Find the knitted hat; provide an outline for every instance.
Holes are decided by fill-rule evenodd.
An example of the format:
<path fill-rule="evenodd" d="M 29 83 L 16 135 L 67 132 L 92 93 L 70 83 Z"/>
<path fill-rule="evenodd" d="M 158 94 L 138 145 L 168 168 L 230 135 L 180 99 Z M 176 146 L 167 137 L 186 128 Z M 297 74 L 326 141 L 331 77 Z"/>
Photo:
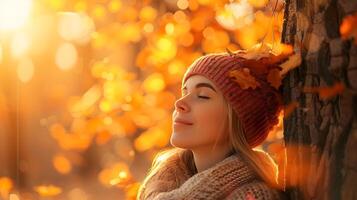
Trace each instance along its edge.
<path fill-rule="evenodd" d="M 227 101 L 228 101 L 237 115 L 241 123 L 248 143 L 252 148 L 262 143 L 266 138 L 269 132 L 278 122 L 278 113 L 282 105 L 281 96 L 278 90 L 271 86 L 267 81 L 267 75 L 268 71 L 273 65 L 262 62 L 257 62 L 253 59 L 248 59 L 244 58 L 243 54 L 220 53 L 218 54 L 209 54 L 201 57 L 191 64 L 184 75 L 182 85 L 184 85 L 188 78 L 194 75 L 202 75 L 211 80 L 222 93 Z M 248 83 L 248 87 L 244 86 L 244 82 Z"/>

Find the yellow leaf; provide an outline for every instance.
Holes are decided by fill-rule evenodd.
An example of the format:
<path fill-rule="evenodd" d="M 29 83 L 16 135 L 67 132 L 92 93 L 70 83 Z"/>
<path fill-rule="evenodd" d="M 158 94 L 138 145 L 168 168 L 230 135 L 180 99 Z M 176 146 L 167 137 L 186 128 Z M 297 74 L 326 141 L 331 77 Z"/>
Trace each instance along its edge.
<path fill-rule="evenodd" d="M 298 54 L 291 55 L 287 61 L 281 64 L 280 63 L 280 67 L 283 69 L 280 71 L 280 76 L 284 76 L 287 72 L 295 68 L 296 67 L 298 67 L 301 63 L 301 54 L 298 53 Z"/>
<path fill-rule="evenodd" d="M 237 53 L 239 56 L 244 58 L 248 60 L 258 60 L 265 57 L 270 57 L 271 55 L 272 49 L 271 45 L 264 43 L 259 43 L 246 50 L 239 50 Z"/>

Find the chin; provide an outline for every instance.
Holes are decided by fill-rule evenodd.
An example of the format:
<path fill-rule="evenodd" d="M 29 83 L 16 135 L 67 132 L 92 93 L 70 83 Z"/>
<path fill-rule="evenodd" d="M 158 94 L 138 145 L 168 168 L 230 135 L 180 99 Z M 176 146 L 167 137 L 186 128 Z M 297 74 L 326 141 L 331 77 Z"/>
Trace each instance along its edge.
<path fill-rule="evenodd" d="M 189 143 L 193 141 L 191 140 L 190 142 L 189 138 L 179 137 L 176 135 L 178 134 L 172 133 L 170 140 L 170 144 L 175 147 L 185 149 L 190 149 L 192 146 L 193 145 Z"/>

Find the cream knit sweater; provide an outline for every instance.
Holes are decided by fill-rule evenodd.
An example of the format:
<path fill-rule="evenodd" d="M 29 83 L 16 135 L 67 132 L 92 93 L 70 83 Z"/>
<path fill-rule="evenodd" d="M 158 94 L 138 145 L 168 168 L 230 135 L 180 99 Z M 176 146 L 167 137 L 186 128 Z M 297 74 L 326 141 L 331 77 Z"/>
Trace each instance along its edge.
<path fill-rule="evenodd" d="M 185 165 L 179 155 L 175 155 L 170 159 L 173 159 L 174 165 L 166 166 L 163 167 L 146 182 L 141 186 L 136 200 L 193 200 L 197 199 L 208 200 L 217 200 L 224 199 L 231 200 L 235 199 L 248 200 L 262 200 L 283 199 L 283 193 L 278 190 L 271 188 L 261 180 L 238 154 L 233 154 L 210 168 L 196 174 L 192 174 Z"/>

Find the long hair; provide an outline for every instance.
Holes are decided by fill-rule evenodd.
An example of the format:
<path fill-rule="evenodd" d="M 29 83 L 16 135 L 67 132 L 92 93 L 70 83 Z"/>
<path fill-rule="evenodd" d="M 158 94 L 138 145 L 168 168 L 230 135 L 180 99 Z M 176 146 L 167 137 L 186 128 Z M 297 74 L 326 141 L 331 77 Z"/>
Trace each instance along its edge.
<path fill-rule="evenodd" d="M 246 162 L 256 173 L 265 183 L 272 187 L 276 188 L 280 188 L 278 182 L 278 172 L 277 167 L 275 163 L 271 157 L 266 153 L 262 151 L 255 149 L 251 148 L 246 139 L 245 136 L 244 130 L 238 117 L 236 113 L 231 106 L 224 97 L 224 102 L 228 109 L 228 115 L 227 117 L 229 134 L 228 135 L 229 144 L 232 152 L 238 152 L 241 156 Z M 154 175 L 163 167 L 171 166 L 175 164 L 173 157 L 176 156 L 180 159 L 193 174 L 197 173 L 193 154 L 191 150 L 183 149 L 175 147 L 158 153 L 155 157 L 151 167 L 140 188 L 139 189 L 139 193 L 138 199 L 143 199 L 140 196 L 144 189 L 144 187 L 149 180 Z"/>
<path fill-rule="evenodd" d="M 229 103 L 227 103 L 228 109 L 228 115 L 229 137 L 230 143 L 232 146 L 234 152 L 240 152 L 240 154 L 247 163 L 258 175 L 262 180 L 272 187 L 279 188 L 278 179 L 278 172 L 277 167 L 275 163 L 268 153 L 260 150 L 251 148 L 247 141 L 245 137 L 245 133 L 242 125 L 236 113 L 233 109 Z"/>

